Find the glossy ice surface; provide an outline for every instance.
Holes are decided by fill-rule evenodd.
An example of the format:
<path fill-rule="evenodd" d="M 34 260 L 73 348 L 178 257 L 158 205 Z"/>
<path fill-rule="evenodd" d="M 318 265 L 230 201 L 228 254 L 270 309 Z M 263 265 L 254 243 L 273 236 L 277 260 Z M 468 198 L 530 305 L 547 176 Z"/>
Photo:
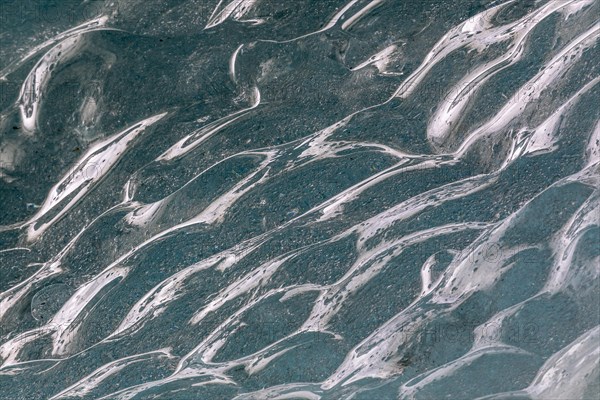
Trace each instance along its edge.
<path fill-rule="evenodd" d="M 349 399 L 594 399 L 600 391 L 600 108 L 600 0 L 89 0 L 0 1 L 0 399 Z"/>

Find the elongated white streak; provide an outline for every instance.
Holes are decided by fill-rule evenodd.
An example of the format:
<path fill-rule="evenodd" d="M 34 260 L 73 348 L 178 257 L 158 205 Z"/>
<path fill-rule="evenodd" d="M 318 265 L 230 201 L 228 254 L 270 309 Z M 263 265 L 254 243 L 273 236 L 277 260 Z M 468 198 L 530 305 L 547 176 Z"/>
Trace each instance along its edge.
<path fill-rule="evenodd" d="M 393 241 L 384 241 L 373 249 L 363 251 L 353 265 L 339 281 L 329 287 L 317 300 L 310 316 L 302 328 L 308 330 L 318 327 L 325 329 L 332 318 L 340 309 L 345 299 L 358 290 L 379 273 L 389 262 L 393 258 L 399 255 L 408 247 L 425 241 L 440 235 L 445 235 L 465 230 L 482 230 L 490 225 L 483 223 L 461 223 L 459 224 L 451 224 L 424 230 L 414 233 Z"/>
<path fill-rule="evenodd" d="M 39 109 L 44 90 L 48 83 L 53 69 L 61 63 L 65 62 L 72 58 L 81 46 L 83 38 L 77 34 L 76 36 L 69 36 L 47 52 L 42 58 L 34 67 L 26 79 L 22 86 L 17 104 L 19 105 L 24 132 L 31 134 L 36 128 Z"/>
<path fill-rule="evenodd" d="M 573 0 L 562 2 L 549 2 L 539 9 L 515 22 L 495 28 L 489 28 L 489 19 L 515 0 L 510 0 L 504 3 L 491 8 L 475 16 L 452 29 L 443 36 L 426 56 L 421 64 L 401 85 L 394 93 L 394 97 L 406 98 L 411 95 L 419 84 L 423 81 L 430 70 L 450 53 L 462 47 L 468 46 L 474 49 L 481 50 L 492 44 L 504 41 L 508 39 L 512 42 L 512 47 L 517 46 L 528 33 L 540 22 L 553 13 L 577 1 Z"/>
<path fill-rule="evenodd" d="M 573 271 L 577 254 L 576 250 L 580 240 L 584 234 L 594 226 L 598 226 L 598 215 L 600 215 L 600 193 L 597 191 L 590 196 L 574 214 L 567 223 L 555 236 L 550 244 L 556 255 L 557 259 L 541 292 L 556 294 L 563 290 L 570 282 L 567 276 L 579 273 L 586 274 L 584 279 L 594 280 L 600 278 L 600 265 L 596 262 L 591 262 L 588 268 L 582 267 L 578 270 Z M 596 179 L 596 184 L 600 183 L 600 179 Z M 600 257 L 596 257 L 596 261 L 600 261 Z"/>
<path fill-rule="evenodd" d="M 254 187 L 262 183 L 267 179 L 268 173 L 268 166 L 271 162 L 275 154 L 274 151 L 270 153 L 256 170 L 236 184 L 234 187 L 214 201 L 199 214 L 190 220 L 186 222 L 183 226 L 201 223 L 212 224 L 221 222 L 223 219 L 227 210 L 239 199 L 246 193 L 250 191 Z M 267 170 L 256 182 L 251 182 L 262 170 Z"/>
<path fill-rule="evenodd" d="M 513 346 L 502 345 L 492 346 L 483 349 L 470 351 L 457 359 L 418 376 L 413 378 L 402 386 L 401 390 L 402 394 L 408 398 L 412 396 L 425 386 L 440 380 L 445 377 L 450 376 L 462 368 L 471 365 L 481 358 L 486 357 L 492 354 L 520 354 L 527 355 L 525 351 Z M 356 380 L 350 379 L 348 383 Z"/>
<path fill-rule="evenodd" d="M 3 375 L 5 370 L 9 370 L 8 374 L 12 374 L 11 368 L 18 364 L 18 357 L 20 352 L 24 347 L 38 339 L 51 333 L 52 329 L 48 327 L 43 327 L 24 332 L 13 338 L 3 343 L 0 347 L 0 356 L 3 359 L 3 363 L 0 369 L 0 376 Z"/>
<path fill-rule="evenodd" d="M 99 296 L 101 292 L 115 282 L 124 279 L 131 268 L 126 267 L 113 268 L 105 273 L 100 274 L 80 287 L 76 292 L 50 320 L 49 325 L 55 325 L 57 328 L 53 335 L 53 347 L 52 354 L 58 356 L 67 354 L 71 349 L 73 340 L 81 326 L 78 322 L 91 312 L 91 309 L 95 302 L 100 300 Z"/>
<path fill-rule="evenodd" d="M 317 385 L 313 384 L 299 383 L 288 383 L 250 392 L 239 394 L 231 400 L 252 400 L 260 398 L 266 398 L 276 400 L 292 400 L 296 399 L 309 400 L 320 400 L 322 396 L 314 392 L 321 392 Z"/>
<path fill-rule="evenodd" d="M 558 139 L 557 135 L 557 131 L 561 122 L 566 115 L 581 98 L 586 93 L 600 82 L 600 77 L 597 77 L 586 84 L 562 105 L 556 111 L 534 130 L 527 143 L 526 150 L 523 154 L 539 154 L 552 152 L 558 147 L 557 143 Z"/>
<path fill-rule="evenodd" d="M 357 71 L 366 67 L 370 65 L 374 65 L 380 73 L 385 73 L 386 66 L 391 62 L 391 57 L 397 49 L 397 45 L 391 45 L 372 56 L 367 60 L 362 63 L 351 69 L 352 72 Z"/>
<path fill-rule="evenodd" d="M 175 357 L 170 353 L 171 349 L 163 349 L 142 353 L 122 358 L 104 365 L 59 393 L 51 397 L 50 400 L 55 400 L 76 397 L 83 397 L 89 394 L 92 390 L 96 388 L 104 381 L 108 379 L 112 376 L 119 373 L 130 365 L 146 361 L 150 361 L 154 358 L 162 358 L 171 359 Z"/>
<path fill-rule="evenodd" d="M 30 248 L 22 247 L 17 247 L 13 248 L 0 250 L 0 253 L 6 253 L 14 251 L 26 251 L 31 252 L 31 250 Z"/>
<path fill-rule="evenodd" d="M 248 185 L 251 179 L 268 165 L 270 159 L 267 156 L 267 161 L 263 162 L 262 167 L 241 182 L 230 192 L 211 204 L 205 211 L 196 217 L 165 230 L 140 244 L 111 264 L 95 277 L 80 287 L 77 291 L 52 319 L 51 323 L 59 327 L 54 334 L 53 354 L 66 354 L 70 349 L 70 338 L 74 336 L 78 329 L 76 322 L 84 312 L 85 307 L 95 301 L 99 301 L 98 296 L 102 290 L 115 282 L 128 276 L 131 268 L 120 265 L 139 250 L 185 227 L 200 223 L 213 223 L 220 219 L 225 211 L 234 201 L 261 181 Z M 119 335 L 121 331 L 129 329 L 146 315 L 138 316 L 132 315 L 113 335 Z M 177 288 L 181 279 L 176 279 L 168 284 L 165 290 L 169 293 L 170 287 Z M 186 278 L 185 272 L 181 278 Z"/>
<path fill-rule="evenodd" d="M 37 45 L 25 54 L 21 59 L 10 64 L 1 71 L 0 72 L 0 81 L 6 80 L 7 77 L 27 61 L 44 49 L 50 46 L 73 36 L 77 36 L 86 33 L 96 31 L 122 31 L 122 30 L 105 26 L 108 20 L 108 17 L 102 16 L 65 31 L 42 43 Z"/>
<path fill-rule="evenodd" d="M 137 385 L 122 389 L 99 398 L 96 400 L 128 400 L 133 399 L 145 391 L 180 380 L 189 380 L 195 377 L 203 377 L 202 383 L 195 383 L 194 386 L 205 385 L 235 385 L 234 381 L 223 372 L 227 369 L 225 368 L 218 369 L 214 368 L 205 368 L 199 370 L 187 369 L 177 374 L 172 375 L 166 378 Z"/>
<path fill-rule="evenodd" d="M 426 209 L 438 206 L 448 201 L 456 200 L 473 194 L 488 188 L 497 181 L 497 174 L 492 176 L 484 175 L 480 175 L 445 184 L 412 197 L 362 222 L 359 226 L 350 228 L 347 233 L 354 232 L 358 232 L 358 241 L 357 248 L 360 250 L 365 246 L 367 241 L 379 233 L 388 229 L 398 222 L 414 216 Z"/>
<path fill-rule="evenodd" d="M 446 96 L 434 115 L 429 122 L 427 130 L 429 139 L 438 140 L 443 140 L 456 125 L 459 120 L 464 113 L 469 101 L 477 91 L 481 87 L 491 78 L 498 73 L 512 65 L 521 59 L 524 49 L 523 43 L 525 39 L 524 34 L 520 41 L 513 46 L 510 51 L 498 58 L 478 68 L 464 78 L 450 91 L 450 95 Z"/>
<path fill-rule="evenodd" d="M 196 325 L 200 323 L 208 314 L 220 308 L 226 303 L 259 286 L 262 281 L 267 281 L 279 268 L 284 262 L 288 260 L 291 256 L 286 257 L 269 262 L 261 267 L 254 270 L 245 276 L 234 282 L 222 291 L 206 306 L 192 317 L 189 323 Z"/>
<path fill-rule="evenodd" d="M 567 20 L 573 15 L 577 14 L 577 13 L 593 4 L 597 0 L 580 0 L 566 6 L 565 8 L 561 10 L 561 12 L 564 16 L 565 20 Z"/>
<path fill-rule="evenodd" d="M 262 42 L 275 43 L 280 43 L 280 44 L 293 42 L 302 39 L 324 32 L 333 28 L 349 9 L 353 7 L 359 0 L 352 0 L 333 16 L 331 20 L 322 28 L 316 31 L 305 34 L 291 39 L 285 40 L 277 40 L 261 39 Z"/>
<path fill-rule="evenodd" d="M 432 270 L 435 263 L 435 255 L 431 255 L 426 261 L 421 268 L 421 272 L 420 272 L 422 284 L 421 287 L 421 296 L 424 296 L 432 292 L 435 287 L 441 281 L 442 277 L 441 275 L 435 282 L 432 275 Z"/>
<path fill-rule="evenodd" d="M 584 168 L 588 169 L 593 166 L 600 163 L 600 120 L 598 120 L 595 127 L 592 132 L 586 147 L 586 164 Z"/>
<path fill-rule="evenodd" d="M 373 0 L 367 5 L 343 23 L 341 29 L 344 30 L 348 30 L 362 18 L 376 7 L 381 4 L 385 0 Z"/>
<path fill-rule="evenodd" d="M 220 119 L 212 122 L 185 137 L 172 146 L 158 157 L 156 161 L 168 161 L 178 158 L 191 151 L 216 133 L 237 120 L 248 114 L 248 112 L 258 107 L 261 100 L 260 90 L 256 87 L 254 89 L 253 98 L 254 102 L 251 107 L 241 110 Z"/>
<path fill-rule="evenodd" d="M 54 276 L 61 274 L 64 270 L 61 265 L 62 260 L 76 244 L 79 239 L 86 231 L 91 226 L 113 210 L 122 206 L 117 205 L 98 216 L 69 241 L 66 246 L 47 262 L 40 264 L 41 267 L 29 278 L 4 292 L 0 293 L 0 322 L 8 311 L 12 309 L 30 293 L 38 285 L 42 282 Z M 41 327 L 23 333 L 7 343 L 6 346 L 0 347 L 0 356 L 6 359 L 3 365 L 3 368 L 17 362 L 17 355 L 26 344 L 35 339 L 55 332 L 59 328 L 56 323 L 51 322 Z"/>
<path fill-rule="evenodd" d="M 526 393 L 536 399 L 553 398 L 584 398 L 586 394 L 586 388 L 594 386 L 598 379 L 598 360 L 600 356 L 600 348 L 598 344 L 600 340 L 600 327 L 596 326 L 584 333 L 567 346 L 548 359 L 541 368 L 531 384 L 525 389 Z"/>
<path fill-rule="evenodd" d="M 239 182 L 225 194 L 215 200 L 204 209 L 201 214 L 193 219 L 179 224 L 180 228 L 199 223 L 214 223 L 220 221 L 228 207 L 250 189 L 246 185 L 260 172 L 268 167 L 269 163 L 273 161 L 278 154 L 274 151 L 244 151 L 224 158 L 200 172 L 193 178 L 177 189 L 166 197 L 153 203 L 147 204 L 142 204 L 138 202 L 131 203 L 131 206 L 136 208 L 125 216 L 125 220 L 132 225 L 141 226 L 145 226 L 161 215 L 168 204 L 176 200 L 176 195 L 192 184 L 200 177 L 217 166 L 240 156 L 262 156 L 266 157 L 256 171 Z M 129 187 L 132 186 L 130 181 L 126 186 L 127 194 L 124 196 L 128 199 L 133 198 L 134 194 L 129 192 Z M 220 210 L 218 218 L 208 218 L 208 214 L 214 213 L 216 209 Z M 267 178 L 268 170 L 254 185 L 264 182 Z M 229 199 L 226 204 L 225 199 Z"/>
<path fill-rule="evenodd" d="M 49 227 L 61 218 L 104 177 L 123 155 L 132 141 L 148 127 L 152 125 L 164 117 L 167 113 L 162 113 L 146 119 L 119 133 L 91 147 L 73 167 L 70 172 L 51 188 L 47 197 L 40 209 L 28 222 L 22 225 L 28 227 L 27 238 L 30 242 L 37 240 Z M 36 227 L 38 221 L 64 201 L 69 201 L 50 220 Z"/>
<path fill-rule="evenodd" d="M 228 4 L 218 13 L 215 11 L 220 7 L 221 3 L 220 1 L 205 27 L 204 30 L 209 29 L 218 25 L 224 22 L 228 18 L 232 16 L 236 20 L 238 20 L 246 14 L 250 8 L 254 6 L 257 0 L 233 0 Z"/>
<path fill-rule="evenodd" d="M 4 316 L 16 303 L 29 293 L 32 287 L 36 284 L 50 277 L 60 274 L 63 270 L 61 267 L 59 262 L 53 261 L 55 262 L 44 263 L 33 275 L 0 294 L 0 322 Z"/>
<path fill-rule="evenodd" d="M 455 154 L 459 157 L 463 156 L 474 141 L 482 135 L 488 133 L 495 133 L 507 127 L 525 108 L 528 103 L 532 102 L 540 97 L 544 89 L 546 88 L 568 70 L 583 53 L 585 49 L 597 41 L 600 35 L 600 23 L 595 25 L 565 46 L 556 56 L 545 65 L 543 69 L 527 82 L 506 104 L 494 117 L 468 135 Z M 435 135 L 434 131 L 428 134 Z"/>
<path fill-rule="evenodd" d="M 357 198 L 362 193 L 371 187 L 395 176 L 407 172 L 416 170 L 434 168 L 444 164 L 431 160 L 427 160 L 420 163 L 410 164 L 408 160 L 404 160 L 354 185 L 333 197 L 324 204 L 318 206 L 322 213 L 319 222 L 330 219 L 340 214 L 343 210 L 344 204 L 348 203 Z M 450 164 L 453 162 L 449 162 L 445 164 Z"/>
<path fill-rule="evenodd" d="M 136 226 L 143 227 L 147 225 L 156 218 L 162 213 L 165 207 L 168 197 L 150 204 L 143 205 L 137 202 L 132 202 L 131 205 L 137 207 L 126 215 L 124 219 L 132 226 Z"/>
<path fill-rule="evenodd" d="M 208 20 L 213 20 L 213 18 L 221 6 L 224 0 L 219 0 L 218 4 L 216 6 L 213 10 L 213 11 L 210 16 Z"/>
<path fill-rule="evenodd" d="M 335 26 L 348 10 L 353 7 L 355 3 L 360 0 L 352 0 L 342 8 L 339 12 L 335 14 L 331 20 L 320 30 L 316 32 L 313 33 L 313 34 L 322 32 L 330 29 Z"/>
<path fill-rule="evenodd" d="M 231 80 L 235 83 L 237 82 L 235 67 L 236 65 L 236 59 L 244 44 L 242 44 L 238 46 L 238 47 L 234 52 L 231 57 L 229 61 L 229 72 Z"/>
<path fill-rule="evenodd" d="M 309 290 L 321 291 L 320 287 L 315 287 L 315 285 L 296 285 L 269 290 L 264 294 L 254 297 L 228 317 L 207 337 L 192 350 L 181 359 L 175 371 L 174 376 L 190 368 L 186 367 L 192 359 L 198 359 L 207 364 L 211 363 L 216 364 L 213 359 L 221 348 L 226 344 L 226 337 L 234 333 L 241 327 L 240 322 L 242 316 L 259 303 L 273 296 L 292 290 L 305 287 Z M 298 332 L 294 332 L 289 335 L 278 340 L 256 353 L 240 358 L 236 361 L 236 365 L 254 363 L 256 358 L 268 353 L 273 349 L 275 349 L 290 336 L 296 335 Z M 301 330 L 307 331 L 301 328 Z"/>
<path fill-rule="evenodd" d="M 133 307 L 118 327 L 106 340 L 111 340 L 122 336 L 126 334 L 130 335 L 142 328 L 145 321 L 158 316 L 162 313 L 168 304 L 176 300 L 183 295 L 181 288 L 187 279 L 197 273 L 212 267 L 220 263 L 225 263 L 221 267 L 226 268 L 232 265 L 243 257 L 233 253 L 220 253 L 215 256 L 210 257 L 183 270 L 173 275 L 156 286 L 139 300 Z"/>

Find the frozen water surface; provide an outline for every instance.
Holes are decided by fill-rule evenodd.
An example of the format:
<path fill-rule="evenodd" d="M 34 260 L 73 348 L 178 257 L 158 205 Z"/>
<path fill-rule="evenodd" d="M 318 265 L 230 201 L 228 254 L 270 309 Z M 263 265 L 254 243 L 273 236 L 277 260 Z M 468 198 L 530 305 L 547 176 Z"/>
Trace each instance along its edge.
<path fill-rule="evenodd" d="M 462 399 L 595 399 L 600 391 L 600 62 L 600 0 L 98 0 L 32 1 L 2 0 L 0 10 L 0 399 L 305 399 L 309 400 Z"/>

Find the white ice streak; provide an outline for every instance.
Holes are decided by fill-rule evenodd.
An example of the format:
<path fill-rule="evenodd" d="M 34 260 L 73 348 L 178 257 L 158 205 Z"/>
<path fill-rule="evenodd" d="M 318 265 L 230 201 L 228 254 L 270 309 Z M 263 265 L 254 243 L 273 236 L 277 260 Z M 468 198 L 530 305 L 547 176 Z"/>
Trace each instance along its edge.
<path fill-rule="evenodd" d="M 80 159 L 60 181 L 51 188 L 43 204 L 34 216 L 22 226 L 28 226 L 27 233 L 27 239 L 31 242 L 36 240 L 52 225 L 61 218 L 99 182 L 103 179 L 128 149 L 132 141 L 148 127 L 152 125 L 164 117 L 167 113 L 161 113 L 146 119 L 90 147 Z M 51 214 L 56 207 L 62 207 L 49 221 L 39 223 L 47 214 Z"/>
<path fill-rule="evenodd" d="M 118 374 L 124 369 L 131 365 L 142 362 L 149 361 L 156 359 L 171 359 L 175 357 L 171 353 L 169 348 L 142 353 L 122 358 L 104 365 L 59 393 L 51 397 L 50 400 L 66 399 L 76 397 L 84 397 L 88 395 L 101 384 L 112 376 Z"/>
<path fill-rule="evenodd" d="M 345 21 L 342 25 L 342 30 L 348 30 L 353 26 L 361 19 L 378 6 L 385 1 L 383 0 L 373 0 L 351 17 Z"/>
<path fill-rule="evenodd" d="M 266 39 L 260 40 L 264 42 L 275 43 L 287 43 L 295 41 L 315 35 L 324 32 L 333 28 L 349 9 L 350 9 L 360 0 L 351 0 L 339 11 L 331 18 L 332 19 L 319 30 L 302 35 L 301 36 L 286 40 L 270 40 Z"/>
<path fill-rule="evenodd" d="M 597 189 L 582 205 L 574 214 L 563 228 L 557 232 L 550 245 L 554 251 L 556 260 L 542 291 L 553 294 L 569 289 L 578 291 L 578 295 L 582 295 L 585 291 L 577 288 L 584 287 L 586 282 L 591 282 L 600 278 L 600 256 L 592 260 L 586 260 L 582 263 L 576 259 L 577 255 L 576 249 L 582 236 L 593 227 L 600 228 L 600 193 Z M 592 184 L 597 188 L 600 184 L 600 177 L 596 176 Z"/>
<path fill-rule="evenodd" d="M 370 58 L 350 70 L 353 71 L 357 71 L 371 65 L 378 69 L 380 74 L 389 75 L 396 75 L 397 73 L 386 72 L 387 67 L 394 59 L 392 56 L 397 53 L 398 47 L 395 45 L 390 45 L 385 48 L 372 56 Z"/>
<path fill-rule="evenodd" d="M 503 345 L 487 347 L 483 349 L 472 350 L 460 357 L 450 362 L 421 374 L 402 385 L 398 399 L 412 399 L 417 397 L 417 392 L 430 384 L 434 384 L 447 377 L 454 375 L 462 368 L 468 367 L 473 364 L 481 358 L 487 357 L 491 354 L 518 354 L 527 355 L 528 353 L 516 347 Z"/>
<path fill-rule="evenodd" d="M 444 98 L 429 122 L 427 130 L 429 140 L 440 144 L 446 138 L 462 117 L 466 108 L 479 89 L 494 75 L 519 61 L 524 53 L 524 42 L 528 35 L 540 21 L 556 9 L 556 4 L 544 13 L 540 10 L 538 19 L 533 16 L 524 17 L 520 28 L 511 24 L 509 29 L 504 29 L 499 36 L 514 35 L 509 48 L 503 55 L 477 68 L 459 81 Z M 585 47 L 591 44 L 597 37 L 598 26 L 596 25 L 566 47 L 535 77 L 512 97 L 499 114 L 513 119 L 517 111 L 523 111 L 526 104 L 538 98 L 543 90 L 567 68 L 575 63 Z"/>
<path fill-rule="evenodd" d="M 268 174 L 268 166 L 272 161 L 276 153 L 273 151 L 268 153 L 266 158 L 256 170 L 243 179 L 238 182 L 234 187 L 214 201 L 199 214 L 188 222 L 188 224 L 196 224 L 198 223 L 213 224 L 222 222 L 228 209 L 238 200 L 256 186 L 266 181 Z M 264 169 L 266 172 L 255 181 L 252 182 Z"/>
<path fill-rule="evenodd" d="M 56 327 L 53 337 L 53 344 L 52 355 L 59 356 L 67 354 L 71 349 L 82 322 L 85 318 L 93 309 L 93 305 L 100 301 L 102 293 L 109 289 L 121 280 L 127 276 L 130 268 L 126 267 L 117 267 L 98 275 L 91 280 L 82 285 L 50 320 L 49 325 Z"/>
<path fill-rule="evenodd" d="M 236 73 L 235 66 L 236 68 L 236 61 L 237 57 L 244 45 L 245 44 L 240 44 L 236 49 L 230 58 L 229 63 L 229 73 L 231 80 L 235 83 L 237 82 Z"/>
<path fill-rule="evenodd" d="M 29 51 L 19 60 L 10 64 L 1 71 L 0 72 L 0 81 L 6 80 L 8 75 L 9 75 L 20 67 L 24 63 L 44 49 L 51 45 L 62 41 L 70 37 L 77 36 L 90 32 L 104 30 L 108 30 L 119 31 L 119 29 L 111 28 L 105 26 L 109 18 L 106 16 L 102 16 L 89 21 L 88 21 L 68 30 L 67 30 L 36 46 Z"/>
<path fill-rule="evenodd" d="M 221 11 L 217 12 L 220 7 L 223 1 L 221 0 L 218 4 L 206 25 L 204 29 L 209 29 L 214 27 L 222 23 L 230 17 L 234 20 L 239 21 L 244 15 L 248 13 L 253 6 L 257 3 L 257 0 L 234 0 L 227 4 Z"/>
<path fill-rule="evenodd" d="M 40 104 L 43 96 L 43 92 L 49 81 L 53 70 L 73 57 L 83 44 L 83 37 L 78 35 L 68 37 L 49 50 L 33 68 L 24 82 L 21 89 L 18 101 L 24 132 L 32 134 L 36 128 Z"/>
<path fill-rule="evenodd" d="M 569 5 L 582 0 L 575 0 L 555 2 L 550 2 L 514 22 L 498 27 L 491 26 L 490 20 L 505 7 L 516 0 L 510 0 L 502 4 L 493 7 L 478 14 L 448 31 L 436 44 L 426 56 L 421 64 L 401 85 L 396 91 L 394 97 L 408 98 L 416 89 L 433 67 L 454 51 L 465 46 L 481 51 L 493 44 L 499 43 L 509 40 L 511 44 L 508 51 L 509 58 L 521 55 L 519 47 L 523 46 L 523 40 L 540 22 L 553 13 Z M 501 58 L 484 68 L 484 72 L 500 63 L 506 56 Z M 493 71 L 487 71 L 486 76 Z"/>
<path fill-rule="evenodd" d="M 558 148 L 557 142 L 559 138 L 557 134 L 558 129 L 565 116 L 573 107 L 581 97 L 597 84 L 600 82 L 600 77 L 597 77 L 585 85 L 574 95 L 562 105 L 549 117 L 533 131 L 527 142 L 526 149 L 523 154 L 539 154 L 552 152 Z"/>
<path fill-rule="evenodd" d="M 260 104 L 261 98 L 259 89 L 255 87 L 252 95 L 254 103 L 251 107 L 238 111 L 212 122 L 188 135 L 172 146 L 157 158 L 157 161 L 169 161 L 181 157 L 194 149 L 213 135 L 242 117 L 248 114 L 249 111 L 256 108 Z"/>
<path fill-rule="evenodd" d="M 270 277 L 278 270 L 281 265 L 288 260 L 292 256 L 288 256 L 270 261 L 260 267 L 256 268 L 252 271 L 234 282 L 221 291 L 204 307 L 193 315 L 189 322 L 191 324 L 199 324 L 208 314 L 217 310 L 234 299 L 254 289 L 267 282 Z"/>
<path fill-rule="evenodd" d="M 362 251 L 355 262 L 338 282 L 328 287 L 316 301 L 310 316 L 304 324 L 303 329 L 308 330 L 314 330 L 325 329 L 332 318 L 341 308 L 345 300 L 376 276 L 394 258 L 403 252 L 406 248 L 439 236 L 467 230 L 480 230 L 486 228 L 489 224 L 473 222 L 474 223 L 464 223 L 450 224 L 416 232 L 392 241 L 382 241 L 376 246 L 371 249 Z"/>
<path fill-rule="evenodd" d="M 540 98 L 545 89 L 562 76 L 573 66 L 587 48 L 594 44 L 600 36 L 600 23 L 595 25 L 568 44 L 532 78 L 518 90 L 498 113 L 491 119 L 468 135 L 456 152 L 459 156 L 464 154 L 473 142 L 483 135 L 498 132 L 504 129 L 524 111 L 528 104 Z M 441 140 L 440 133 L 428 130 L 428 136 L 433 140 Z"/>
<path fill-rule="evenodd" d="M 218 266 L 219 270 L 224 270 L 243 259 L 244 255 L 248 254 L 256 246 L 247 248 L 243 247 L 222 252 L 207 258 L 186 268 L 171 276 L 157 285 L 140 299 L 132 308 L 116 330 L 106 339 L 108 340 L 125 335 L 130 335 L 142 328 L 145 322 L 158 316 L 163 313 L 168 305 L 185 294 L 184 287 L 186 280 L 199 272 L 209 268 Z M 237 296 L 232 293 L 225 297 L 232 298 Z M 214 300 L 210 303 L 218 303 L 220 300 Z M 211 309 L 214 307 L 209 305 L 206 309 Z"/>
<path fill-rule="evenodd" d="M 596 326 L 583 334 L 570 344 L 558 352 L 546 361 L 529 387 L 524 390 L 534 399 L 557 399 L 564 400 L 578 398 L 584 398 L 593 394 L 592 389 L 598 385 L 599 376 L 598 359 L 600 359 L 600 327 Z"/>

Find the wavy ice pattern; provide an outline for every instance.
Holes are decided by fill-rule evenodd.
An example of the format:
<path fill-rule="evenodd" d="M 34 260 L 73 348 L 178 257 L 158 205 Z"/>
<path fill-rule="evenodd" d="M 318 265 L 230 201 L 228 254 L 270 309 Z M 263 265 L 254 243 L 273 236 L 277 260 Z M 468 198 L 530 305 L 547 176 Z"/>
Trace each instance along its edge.
<path fill-rule="evenodd" d="M 600 0 L 127 0 L 56 2 L 8 2 L 1 4 L 0 119 L 0 399 L 363 399 L 593 399 L 600 393 L 600 44 Z"/>

